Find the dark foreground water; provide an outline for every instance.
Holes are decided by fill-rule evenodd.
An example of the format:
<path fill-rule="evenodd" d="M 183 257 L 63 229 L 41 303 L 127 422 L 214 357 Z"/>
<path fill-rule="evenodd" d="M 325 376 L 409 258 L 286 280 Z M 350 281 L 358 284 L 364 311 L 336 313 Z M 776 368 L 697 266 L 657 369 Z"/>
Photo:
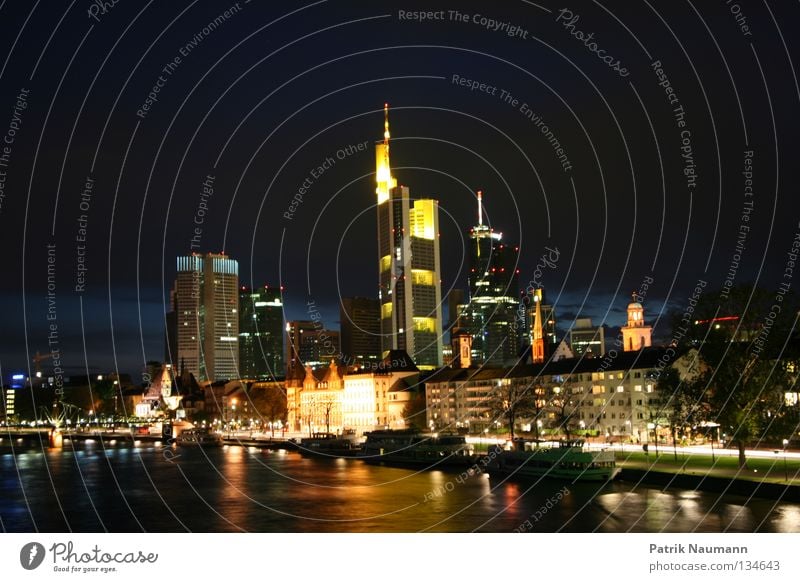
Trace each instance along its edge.
<path fill-rule="evenodd" d="M 147 443 L 137 447 L 121 439 L 115 446 L 92 443 L 71 445 L 66 440 L 64 450 L 37 449 L 32 443 L 20 443 L 12 450 L 6 438 L 0 448 L 0 524 L 4 531 L 117 531 L 387 532 L 511 532 L 520 527 L 536 532 L 628 532 L 716 532 L 800 532 L 800 505 L 685 490 L 667 490 L 627 483 L 595 484 L 502 481 L 479 473 L 462 479 L 458 470 L 424 471 L 369 465 L 357 460 L 303 458 L 299 454 L 233 447 L 218 449 L 161 449 Z"/>

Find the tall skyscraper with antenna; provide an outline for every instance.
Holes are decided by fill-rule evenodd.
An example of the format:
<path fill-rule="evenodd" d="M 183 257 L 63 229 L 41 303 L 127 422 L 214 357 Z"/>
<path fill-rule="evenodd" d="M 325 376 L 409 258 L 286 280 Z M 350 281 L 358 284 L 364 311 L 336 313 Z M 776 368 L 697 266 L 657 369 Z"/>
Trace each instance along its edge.
<path fill-rule="evenodd" d="M 406 350 L 420 369 L 433 369 L 442 365 L 442 349 L 441 272 L 439 242 L 438 201 L 431 199 L 411 200 L 409 188 L 398 184 L 392 173 L 389 155 L 390 137 L 387 103 L 384 107 L 384 140 L 376 144 L 376 181 L 379 264 L 379 299 L 381 306 L 381 345 L 384 355 L 391 350 Z"/>
<path fill-rule="evenodd" d="M 496 232 L 483 222 L 483 192 L 477 191 L 478 224 L 470 230 L 470 245 L 469 302 L 465 315 L 468 330 L 472 337 L 472 354 L 474 362 L 494 366 L 508 365 L 514 362 L 519 352 L 519 336 L 514 321 L 518 313 L 519 297 L 518 271 L 517 267 L 519 246 L 502 243 L 502 233 Z"/>

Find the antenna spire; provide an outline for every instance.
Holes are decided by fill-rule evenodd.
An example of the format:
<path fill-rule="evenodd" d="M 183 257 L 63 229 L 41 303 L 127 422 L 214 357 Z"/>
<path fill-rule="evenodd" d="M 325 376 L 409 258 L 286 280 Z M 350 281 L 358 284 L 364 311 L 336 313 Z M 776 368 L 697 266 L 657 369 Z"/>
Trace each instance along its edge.
<path fill-rule="evenodd" d="M 388 113 L 389 103 L 384 103 L 384 137 L 383 142 L 376 143 L 376 179 L 377 185 L 376 192 L 378 196 L 378 205 L 388 200 L 391 192 L 397 185 L 396 179 L 392 176 L 389 155 L 389 141 L 390 137 Z"/>
<path fill-rule="evenodd" d="M 481 226 L 483 225 L 482 218 L 482 192 L 480 189 L 478 192 L 477 190 L 478 212 L 478 225 Z"/>
<path fill-rule="evenodd" d="M 389 104 L 385 102 L 384 107 L 384 143 L 388 149 L 389 141 L 390 137 L 389 124 L 388 112 L 389 108 Z"/>

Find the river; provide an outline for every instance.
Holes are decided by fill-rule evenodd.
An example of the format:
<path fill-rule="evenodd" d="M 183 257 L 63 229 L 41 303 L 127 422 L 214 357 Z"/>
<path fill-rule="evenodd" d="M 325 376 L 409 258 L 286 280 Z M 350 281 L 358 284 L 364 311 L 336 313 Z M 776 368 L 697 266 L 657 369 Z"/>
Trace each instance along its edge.
<path fill-rule="evenodd" d="M 800 531 L 800 504 L 679 489 L 668 490 L 622 482 L 602 484 L 497 480 L 477 471 L 467 476 L 456 469 L 419 471 L 366 464 L 360 460 L 303 458 L 299 453 L 230 446 L 215 449 L 161 448 L 145 442 L 137 446 L 123 439 L 112 445 L 95 442 L 64 444 L 64 449 L 43 449 L 33 442 L 11 443 L 6 438 L 0 445 L 0 527 L 7 532 L 176 532 L 187 531 L 212 532 L 511 532 L 519 529 L 536 532 L 795 532 Z"/>

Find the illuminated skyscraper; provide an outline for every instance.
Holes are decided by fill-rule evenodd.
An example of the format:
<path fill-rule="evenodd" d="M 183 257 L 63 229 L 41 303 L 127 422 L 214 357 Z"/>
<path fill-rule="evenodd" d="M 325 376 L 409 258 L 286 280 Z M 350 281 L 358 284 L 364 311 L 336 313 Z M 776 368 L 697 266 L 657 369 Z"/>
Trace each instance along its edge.
<path fill-rule="evenodd" d="M 380 304 L 377 299 L 360 297 L 349 297 L 341 299 L 340 312 L 340 335 L 342 356 L 346 365 L 371 361 L 376 363 L 381 359 L 380 310 Z"/>
<path fill-rule="evenodd" d="M 166 335 L 176 344 L 169 347 L 172 362 L 179 369 L 185 368 L 200 380 L 218 380 L 238 378 L 239 356 L 238 338 L 239 326 L 238 262 L 222 254 L 208 253 L 204 255 L 194 253 L 189 256 L 178 257 L 175 285 L 171 294 L 173 311 L 166 319 L 171 328 Z"/>
<path fill-rule="evenodd" d="M 283 347 L 283 306 L 280 288 L 263 287 L 250 290 L 247 286 L 240 289 L 239 352 L 240 374 L 242 378 L 264 380 L 282 376 L 284 372 Z"/>
<path fill-rule="evenodd" d="M 472 336 L 472 351 L 473 361 L 487 365 L 502 366 L 513 363 L 519 352 L 519 325 L 515 325 L 515 319 L 518 315 L 519 293 L 517 264 L 519 250 L 517 246 L 502 243 L 502 234 L 483 224 L 482 194 L 478 191 L 478 224 L 471 229 L 469 288 L 469 303 L 463 315 L 467 328 Z"/>
<path fill-rule="evenodd" d="M 384 355 L 394 349 L 405 350 L 420 369 L 432 369 L 442 366 L 442 330 L 440 256 L 439 245 L 438 201 L 430 199 L 411 200 L 409 188 L 397 185 L 397 180 L 392 176 L 389 155 L 389 138 L 388 105 L 385 105 L 384 141 L 376 144 L 376 187 L 378 214 L 379 282 L 379 298 L 381 305 L 381 348 Z"/>

